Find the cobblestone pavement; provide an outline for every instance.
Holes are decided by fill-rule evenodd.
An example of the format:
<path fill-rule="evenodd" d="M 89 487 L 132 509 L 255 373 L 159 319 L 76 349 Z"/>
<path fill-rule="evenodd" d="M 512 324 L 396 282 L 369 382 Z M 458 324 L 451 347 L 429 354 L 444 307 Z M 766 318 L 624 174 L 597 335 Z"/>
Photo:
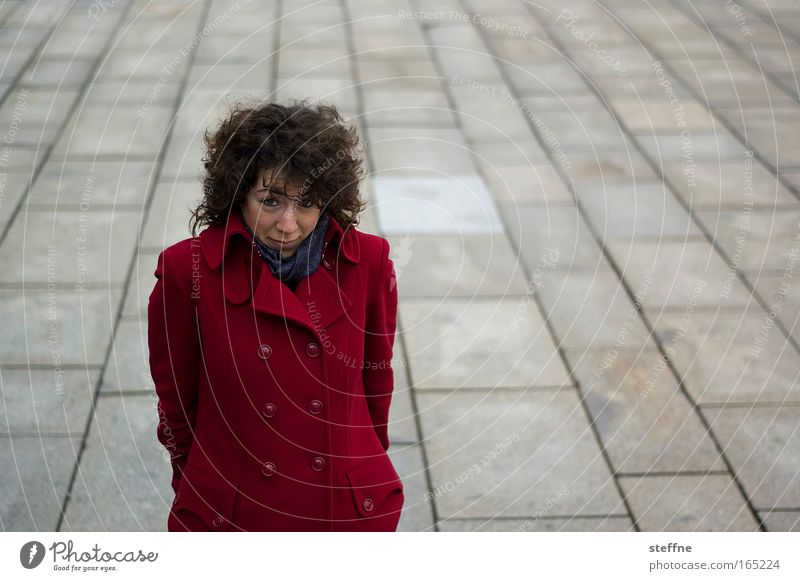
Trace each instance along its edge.
<path fill-rule="evenodd" d="M 147 364 L 145 311 L 158 251 L 188 235 L 188 207 L 198 197 L 202 134 L 232 102 L 249 95 L 283 100 L 310 96 L 334 103 L 358 124 L 367 143 L 369 173 L 363 229 L 391 240 L 401 296 L 390 451 L 407 489 L 401 530 L 800 531 L 800 263 L 800 89 L 800 10 L 796 0 L 594 1 L 338 0 L 308 3 L 253 0 L 115 0 L 26 2 L 7 0 L 0 5 L 0 140 L 0 293 L 2 406 L 0 524 L 4 530 L 164 530 L 171 499 L 168 464 L 154 435 L 158 414 Z"/>

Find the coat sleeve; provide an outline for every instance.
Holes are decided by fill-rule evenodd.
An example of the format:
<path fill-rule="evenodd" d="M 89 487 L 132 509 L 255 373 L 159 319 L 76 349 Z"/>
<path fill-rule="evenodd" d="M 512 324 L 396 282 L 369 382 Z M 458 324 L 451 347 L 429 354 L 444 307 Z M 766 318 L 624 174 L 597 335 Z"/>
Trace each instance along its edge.
<path fill-rule="evenodd" d="M 149 364 L 158 399 L 158 417 L 157 437 L 169 454 L 173 472 L 171 484 L 176 493 L 194 436 L 201 351 L 195 307 L 190 293 L 191 283 L 179 275 L 174 252 L 170 254 L 167 249 L 159 255 L 155 272 L 156 284 L 149 298 L 148 311 L 148 330 Z"/>
<path fill-rule="evenodd" d="M 363 373 L 363 382 L 369 410 L 374 429 L 385 451 L 389 446 L 388 429 L 389 410 L 394 384 L 394 375 L 392 365 L 393 348 L 396 326 L 398 295 L 394 265 L 389 256 L 389 242 L 383 240 L 382 261 L 378 277 L 367 312 L 365 332 L 365 357 Z"/>

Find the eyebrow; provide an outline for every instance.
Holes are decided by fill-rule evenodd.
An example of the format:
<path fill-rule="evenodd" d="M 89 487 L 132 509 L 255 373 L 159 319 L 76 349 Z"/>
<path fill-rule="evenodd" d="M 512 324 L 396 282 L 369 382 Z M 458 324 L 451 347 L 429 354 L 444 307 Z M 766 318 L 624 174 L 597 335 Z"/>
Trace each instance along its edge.
<path fill-rule="evenodd" d="M 286 196 L 285 192 L 269 184 L 265 185 L 262 184 L 262 189 L 258 191 L 271 191 L 277 194 Z"/>

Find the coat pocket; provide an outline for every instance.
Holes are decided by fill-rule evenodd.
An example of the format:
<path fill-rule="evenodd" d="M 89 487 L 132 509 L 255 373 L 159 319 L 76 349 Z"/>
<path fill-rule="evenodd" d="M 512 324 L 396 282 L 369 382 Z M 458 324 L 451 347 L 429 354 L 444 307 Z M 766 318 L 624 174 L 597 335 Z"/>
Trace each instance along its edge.
<path fill-rule="evenodd" d="M 359 515 L 366 518 L 389 514 L 396 515 L 395 524 L 398 519 L 404 500 L 404 489 L 403 484 L 394 468 L 388 455 L 384 454 L 369 459 L 352 470 L 347 475 L 351 488 L 354 501 Z"/>
<path fill-rule="evenodd" d="M 172 508 L 172 512 L 181 525 L 180 530 L 226 531 L 230 529 L 236 497 L 238 493 L 237 488 L 220 475 L 187 464 L 183 472 L 179 490 Z"/>

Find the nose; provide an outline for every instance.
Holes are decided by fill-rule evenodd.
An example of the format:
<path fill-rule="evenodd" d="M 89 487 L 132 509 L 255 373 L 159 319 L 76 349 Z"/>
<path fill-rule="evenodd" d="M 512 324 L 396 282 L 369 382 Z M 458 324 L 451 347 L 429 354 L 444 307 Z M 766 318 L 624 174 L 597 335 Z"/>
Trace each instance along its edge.
<path fill-rule="evenodd" d="M 294 205 L 290 203 L 288 208 L 284 208 L 277 223 L 277 229 L 284 237 L 291 238 L 293 234 L 297 229 L 297 221 L 295 215 Z"/>

